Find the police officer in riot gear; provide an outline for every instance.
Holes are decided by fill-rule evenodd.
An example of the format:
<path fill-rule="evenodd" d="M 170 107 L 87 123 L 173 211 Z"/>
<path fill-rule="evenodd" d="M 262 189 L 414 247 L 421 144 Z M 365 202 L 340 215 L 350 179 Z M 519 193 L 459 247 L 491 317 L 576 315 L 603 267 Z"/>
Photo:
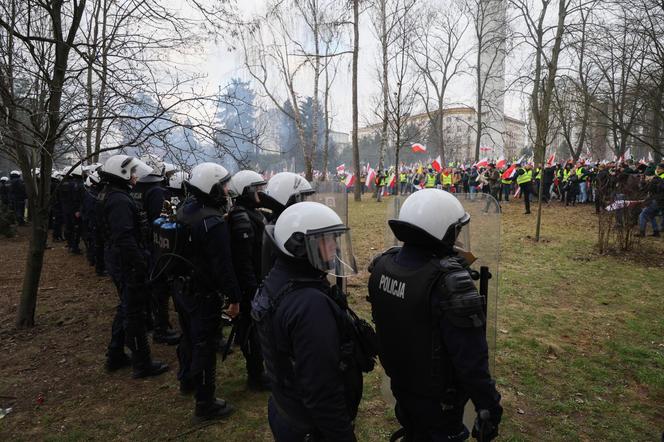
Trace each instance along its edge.
<path fill-rule="evenodd" d="M 99 255 L 96 250 L 97 220 L 96 212 L 98 197 L 100 189 L 100 178 L 97 172 L 93 171 L 87 177 L 85 183 L 85 191 L 83 197 L 81 211 L 84 235 L 84 241 L 86 245 L 86 257 L 90 266 L 96 266 L 99 275 L 103 274 L 104 265 L 102 257 L 101 263 L 96 263 Z"/>
<path fill-rule="evenodd" d="M 9 195 L 9 203 L 15 215 L 17 221 L 20 226 L 25 225 L 24 213 L 25 211 L 25 201 L 27 198 L 25 184 L 21 177 L 21 172 L 17 170 L 12 170 L 10 173 L 8 197 Z"/>
<path fill-rule="evenodd" d="M 167 193 L 163 185 L 165 167 L 163 162 L 150 154 L 141 159 L 152 169 L 149 174 L 139 179 L 131 194 L 137 204 L 141 218 L 143 240 L 146 246 L 148 256 L 149 274 L 153 273 L 156 260 L 156 252 L 153 238 L 152 223 L 161 215 Z M 169 319 L 169 290 L 163 278 L 158 278 L 150 282 L 151 300 L 147 305 L 150 317 L 147 319 L 153 319 L 154 332 L 153 339 L 155 343 L 164 343 L 170 345 L 176 345 L 179 340 L 179 334 L 172 329 Z"/>
<path fill-rule="evenodd" d="M 282 172 L 275 174 L 268 182 L 264 194 L 261 195 L 263 206 L 271 211 L 269 218 L 269 223 L 266 230 L 271 231 L 281 213 L 288 207 L 299 202 L 305 201 L 307 197 L 315 192 L 308 181 L 301 176 L 290 172 Z M 268 236 L 264 235 L 261 255 L 262 259 L 261 270 L 261 276 L 264 277 L 270 270 L 274 264 L 277 256 L 277 251 L 272 240 L 270 240 Z"/>
<path fill-rule="evenodd" d="M 104 238 L 106 265 L 120 296 L 120 300 L 113 323 L 111 340 L 108 347 L 106 368 L 111 371 L 127 366 L 131 362 L 134 378 L 140 378 L 158 375 L 167 371 L 168 366 L 161 362 L 152 360 L 146 332 L 145 309 L 148 293 L 146 289 L 147 273 L 148 268 L 144 253 L 138 208 L 128 192 L 140 177 L 150 172 L 149 167 L 136 158 L 125 155 L 114 155 L 106 161 L 100 173 L 106 184 L 99 196 L 98 209 L 100 224 Z M 125 344 L 131 351 L 131 361 L 124 352 Z"/>
<path fill-rule="evenodd" d="M 235 339 L 240 342 L 241 348 L 246 361 L 247 381 L 249 388 L 257 390 L 268 390 L 268 383 L 264 374 L 263 361 L 257 336 L 255 330 L 251 325 L 251 302 L 261 280 L 261 256 L 262 242 L 266 221 L 264 216 L 258 208 L 261 203 L 260 195 L 267 183 L 262 176 L 252 170 L 243 170 L 234 174 L 229 183 L 229 195 L 234 199 L 234 204 L 229 213 L 229 218 L 233 264 L 242 293 L 242 298 L 240 308 L 240 315 L 235 326 L 237 331 Z"/>
<path fill-rule="evenodd" d="M 268 420 L 276 442 L 314 440 L 355 441 L 353 425 L 362 392 L 362 375 L 357 366 L 346 358 L 343 351 L 347 342 L 343 333 L 344 313 L 343 297 L 327 283 L 326 275 L 347 276 L 356 272 L 350 241 L 349 230 L 334 211 L 325 205 L 314 202 L 302 202 L 287 208 L 280 216 L 276 223 L 273 236 L 268 233 L 280 252 L 277 260 L 252 303 L 252 315 L 257 327 L 272 393 L 268 403 Z"/>
<path fill-rule="evenodd" d="M 397 239 L 403 242 L 403 247 L 395 247 L 376 257 L 370 265 L 369 298 L 380 344 L 380 360 L 391 381 L 391 388 L 396 401 L 395 411 L 406 440 L 421 441 L 466 440 L 470 434 L 462 421 L 465 404 L 470 397 L 479 416 L 473 429 L 473 436 L 484 441 L 495 439 L 502 414 L 499 395 L 489 372 L 488 349 L 485 332 L 485 298 L 478 293 L 467 264 L 455 251 L 454 244 L 462 228 L 470 219 L 460 202 L 449 193 L 436 189 L 425 189 L 407 197 L 397 219 L 389 220 L 389 225 Z"/>
<path fill-rule="evenodd" d="M 182 336 L 177 351 L 180 368 L 178 375 L 182 394 L 195 393 L 196 403 L 194 421 L 223 418 L 231 414 L 233 409 L 225 400 L 215 398 L 216 342 L 225 296 L 230 304 L 225 313 L 233 319 L 239 314 L 241 295 L 235 275 L 231 255 L 229 229 L 224 217 L 228 202 L 227 187 L 231 175 L 224 167 L 213 163 L 202 163 L 193 168 L 186 186 L 189 196 L 177 212 L 177 221 L 187 230 L 186 236 L 188 243 L 185 247 L 183 262 L 187 264 L 186 271 L 175 282 L 175 301 L 182 331 Z"/>
<path fill-rule="evenodd" d="M 64 232 L 68 250 L 74 254 L 81 254 L 80 245 L 82 225 L 82 213 L 83 197 L 85 192 L 83 180 L 83 173 L 82 166 L 78 165 L 66 175 L 58 188 L 58 198 L 60 202 L 64 224 Z"/>

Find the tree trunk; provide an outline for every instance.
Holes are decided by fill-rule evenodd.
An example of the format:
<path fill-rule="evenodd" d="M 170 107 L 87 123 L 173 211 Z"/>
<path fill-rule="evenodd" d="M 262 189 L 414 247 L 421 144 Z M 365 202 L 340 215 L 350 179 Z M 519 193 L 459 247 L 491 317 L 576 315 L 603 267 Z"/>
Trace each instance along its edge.
<path fill-rule="evenodd" d="M 360 167 L 358 133 L 358 92 L 357 88 L 358 84 L 358 65 L 359 43 L 359 0 L 353 0 L 353 31 L 354 35 L 353 44 L 352 73 L 352 131 L 353 166 L 355 175 L 354 198 L 355 201 L 361 201 Z"/>
<path fill-rule="evenodd" d="M 476 78 L 477 84 L 477 98 L 476 121 L 476 137 L 474 158 L 475 162 L 478 162 L 480 158 L 480 153 L 482 130 L 482 108 L 483 90 L 481 68 L 481 50 L 482 52 L 481 41 L 478 47 L 477 66 L 477 74 Z"/>
<path fill-rule="evenodd" d="M 382 69 L 382 92 L 383 108 L 381 132 L 381 140 L 379 153 L 378 170 L 382 170 L 384 167 L 384 157 L 388 141 L 388 128 L 389 110 L 388 106 L 389 94 L 388 71 L 389 66 L 388 51 L 388 44 L 387 27 L 386 23 L 387 19 L 386 12 L 386 0 L 380 0 L 381 28 Z"/>
<path fill-rule="evenodd" d="M 35 207 L 39 204 L 33 204 L 34 209 L 32 220 L 31 234 L 28 251 L 16 324 L 20 328 L 31 327 L 35 325 L 35 312 L 39 285 L 43 263 L 44 254 L 48 233 L 48 207 Z"/>
<path fill-rule="evenodd" d="M 324 117 L 325 121 L 324 144 L 323 152 L 322 173 L 322 179 L 324 182 L 327 178 L 328 171 L 329 153 L 329 138 L 330 130 L 329 107 L 329 94 L 330 86 L 329 79 L 328 62 L 326 62 L 325 69 L 325 81 L 324 104 Z"/>

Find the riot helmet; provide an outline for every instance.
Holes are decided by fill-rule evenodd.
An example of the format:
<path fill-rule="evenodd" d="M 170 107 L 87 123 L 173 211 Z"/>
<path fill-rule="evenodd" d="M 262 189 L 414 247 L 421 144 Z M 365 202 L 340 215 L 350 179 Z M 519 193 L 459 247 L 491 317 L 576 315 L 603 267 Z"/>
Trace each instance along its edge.
<path fill-rule="evenodd" d="M 274 229 L 274 241 L 281 252 L 287 256 L 301 260 L 307 260 L 312 267 L 330 275 L 338 277 L 349 276 L 358 273 L 352 249 L 350 229 L 344 225 L 340 217 L 330 208 L 320 203 L 307 201 L 295 204 L 285 209 L 276 222 Z"/>
<path fill-rule="evenodd" d="M 451 250 L 463 226 L 470 222 L 470 216 L 464 209 L 461 203 L 451 194 L 441 189 L 423 189 L 409 196 L 404 202 L 399 212 L 398 219 L 392 219 L 388 221 L 389 226 L 399 241 L 419 246 L 439 252 Z"/>
<path fill-rule="evenodd" d="M 10 177 L 20 177 L 22 175 L 20 171 L 18 170 L 13 170 L 11 171 L 10 172 Z"/>
<path fill-rule="evenodd" d="M 134 185 L 137 180 L 149 174 L 152 169 L 139 159 L 127 155 L 122 154 L 109 157 L 100 170 L 101 175 L 105 178 L 111 181 L 120 181 L 126 184 Z"/>
<path fill-rule="evenodd" d="M 168 182 L 168 187 L 179 190 L 182 189 L 183 183 L 189 179 L 189 174 L 183 171 L 179 171 L 174 173 L 169 177 Z"/>
<path fill-rule="evenodd" d="M 234 174 L 229 183 L 229 194 L 231 198 L 240 198 L 254 204 L 260 203 L 260 199 L 263 194 L 267 182 L 261 175 L 254 171 L 248 170 L 243 170 Z"/>
<path fill-rule="evenodd" d="M 205 162 L 198 165 L 192 169 L 190 178 L 186 181 L 187 189 L 191 190 L 197 197 L 201 198 L 203 202 L 219 208 L 226 207 L 228 200 L 227 184 L 231 177 L 230 173 L 222 166 L 218 164 L 209 162 Z"/>
<path fill-rule="evenodd" d="M 8 182 L 9 180 L 10 179 L 6 176 L 2 176 L 1 178 L 0 176 L 0 182 Z"/>
<path fill-rule="evenodd" d="M 95 171 L 91 173 L 90 173 L 86 179 L 85 184 L 87 187 L 91 187 L 99 184 L 101 180 L 99 174 Z"/>
<path fill-rule="evenodd" d="M 164 177 L 165 164 L 160 158 L 152 154 L 148 154 L 141 157 L 141 161 L 148 165 L 151 169 L 150 173 L 140 178 L 138 182 L 147 183 L 154 183 L 162 181 Z"/>
<path fill-rule="evenodd" d="M 263 197 L 266 207 L 272 210 L 278 214 L 291 205 L 305 200 L 307 195 L 315 193 L 309 182 L 301 176 L 290 172 L 282 172 L 273 176 L 268 182 Z"/>

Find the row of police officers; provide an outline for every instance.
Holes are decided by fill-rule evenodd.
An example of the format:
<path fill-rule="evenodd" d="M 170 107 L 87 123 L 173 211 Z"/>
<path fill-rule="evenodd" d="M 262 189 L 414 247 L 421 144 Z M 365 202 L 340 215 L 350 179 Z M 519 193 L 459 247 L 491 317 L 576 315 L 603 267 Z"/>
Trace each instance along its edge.
<path fill-rule="evenodd" d="M 409 196 L 397 219 L 388 221 L 391 229 L 404 246 L 381 253 L 370 265 L 369 295 L 375 331 L 349 308 L 340 281 L 357 272 L 349 228 L 331 208 L 305 199 L 315 191 L 303 177 L 285 171 L 266 181 L 257 173 L 246 170 L 232 175 L 219 164 L 203 163 L 194 167 L 188 177 L 181 171 L 181 194 L 174 197 L 161 187 L 163 170 L 127 155 L 114 155 L 98 170 L 102 185 L 98 195 L 97 218 L 106 266 L 121 298 L 113 322 L 106 365 L 110 371 L 131 365 L 134 378 L 157 376 L 168 370 L 167 365 L 152 358 L 147 336 L 146 306 L 151 305 L 164 317 L 162 336 L 172 336 L 167 312 L 169 295 L 174 299 L 181 330 L 177 350 L 181 393 L 195 395 L 194 421 L 228 417 L 234 410 L 231 404 L 215 396 L 218 334 L 223 315 L 233 320 L 233 331 L 229 337 L 240 343 L 245 360 L 249 388 L 271 390 L 266 414 L 276 441 L 356 441 L 354 424 L 362 394 L 362 373 L 371 370 L 376 352 L 390 380 L 396 403 L 396 416 L 403 428 L 392 437 L 412 441 L 466 440 L 471 434 L 462 421 L 465 402 L 472 400 L 478 415 L 472 434 L 481 441 L 495 438 L 502 413 L 500 398 L 489 372 L 486 334 L 485 298 L 477 292 L 468 263 L 454 251 L 455 240 L 470 218 L 456 198 L 442 190 L 428 189 Z M 140 190 L 140 206 L 131 196 Z"/>

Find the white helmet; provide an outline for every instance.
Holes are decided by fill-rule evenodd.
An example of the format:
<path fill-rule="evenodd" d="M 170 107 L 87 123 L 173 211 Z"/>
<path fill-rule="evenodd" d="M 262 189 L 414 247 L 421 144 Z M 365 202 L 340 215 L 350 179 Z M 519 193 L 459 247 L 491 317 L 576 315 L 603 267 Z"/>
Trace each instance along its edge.
<path fill-rule="evenodd" d="M 304 200 L 306 196 L 315 193 L 309 182 L 301 176 L 290 172 L 282 172 L 276 174 L 268 181 L 265 192 L 266 200 L 274 204 L 269 204 L 273 210 L 282 210 L 290 205 Z"/>
<path fill-rule="evenodd" d="M 232 198 L 236 198 L 244 194 L 246 192 L 244 191 L 253 192 L 261 191 L 263 186 L 267 184 L 266 180 L 259 174 L 250 170 L 243 170 L 234 174 L 231 179 L 229 185 L 229 194 Z"/>
<path fill-rule="evenodd" d="M 123 155 L 114 155 L 108 158 L 100 170 L 103 173 L 123 180 L 129 182 L 133 175 L 139 179 L 149 174 L 152 169 L 143 162 L 134 157 Z"/>
<path fill-rule="evenodd" d="M 230 173 L 222 166 L 218 164 L 209 162 L 205 162 L 198 165 L 192 169 L 190 178 L 186 182 L 188 186 L 202 193 L 212 201 L 222 207 L 228 203 L 227 198 L 226 184 L 231 177 Z"/>
<path fill-rule="evenodd" d="M 165 164 L 160 158 L 155 155 L 151 154 L 147 154 L 140 158 L 141 162 L 142 161 L 151 168 L 150 173 L 140 178 L 139 181 L 146 183 L 158 182 L 162 181 L 164 176 Z"/>
<path fill-rule="evenodd" d="M 10 176 L 22 176 L 21 171 L 17 170 L 14 170 L 10 171 Z"/>
<path fill-rule="evenodd" d="M 350 229 L 345 226 L 339 216 L 330 208 L 320 203 L 314 202 L 302 202 L 294 204 L 286 209 L 277 220 L 274 229 L 274 240 L 280 251 L 288 256 L 308 260 L 313 267 L 334 276 L 349 276 L 358 272 L 352 250 Z"/>
<path fill-rule="evenodd" d="M 69 175 L 73 176 L 82 177 L 83 175 L 83 168 L 81 164 L 79 164 L 70 171 L 72 172 L 69 172 Z M 67 171 L 72 168 L 68 166 Z"/>
<path fill-rule="evenodd" d="M 0 178 L 0 182 L 5 182 L 9 181 L 9 178 L 7 176 L 3 176 L 1 177 Z"/>
<path fill-rule="evenodd" d="M 188 180 L 189 179 L 189 175 L 187 172 L 183 171 L 180 171 L 176 172 L 170 176 L 169 181 L 168 187 L 175 189 L 182 189 L 182 186 L 183 182 Z"/>
<path fill-rule="evenodd" d="M 163 168 L 164 175 L 166 175 L 167 176 L 172 173 L 176 172 L 178 170 L 176 166 L 174 164 L 166 162 L 163 163 L 164 169 Z"/>
<path fill-rule="evenodd" d="M 97 172 L 95 172 L 97 171 L 90 173 L 86 179 L 85 184 L 86 186 L 90 187 L 94 185 L 99 184 L 101 180 Z"/>
<path fill-rule="evenodd" d="M 434 246 L 453 246 L 461 228 L 470 221 L 470 217 L 456 197 L 446 191 L 438 189 L 423 189 L 409 196 L 402 205 L 397 219 L 388 220 L 388 224 L 397 238 L 401 241 L 429 247 Z"/>

